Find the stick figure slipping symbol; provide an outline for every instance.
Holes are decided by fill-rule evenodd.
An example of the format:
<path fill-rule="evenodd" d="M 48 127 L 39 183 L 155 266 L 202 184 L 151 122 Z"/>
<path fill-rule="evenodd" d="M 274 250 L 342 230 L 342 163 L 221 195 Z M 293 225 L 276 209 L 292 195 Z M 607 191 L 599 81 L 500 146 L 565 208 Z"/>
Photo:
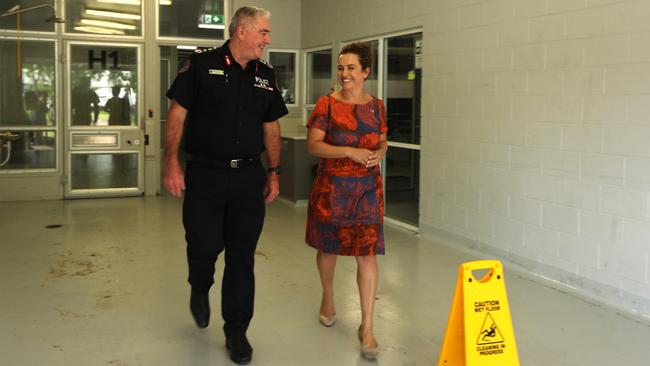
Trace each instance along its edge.
<path fill-rule="evenodd" d="M 496 324 L 493 323 L 488 331 L 488 329 L 486 329 L 481 332 L 482 335 L 483 333 L 482 341 L 483 341 L 487 338 L 492 338 L 496 336 Z"/>

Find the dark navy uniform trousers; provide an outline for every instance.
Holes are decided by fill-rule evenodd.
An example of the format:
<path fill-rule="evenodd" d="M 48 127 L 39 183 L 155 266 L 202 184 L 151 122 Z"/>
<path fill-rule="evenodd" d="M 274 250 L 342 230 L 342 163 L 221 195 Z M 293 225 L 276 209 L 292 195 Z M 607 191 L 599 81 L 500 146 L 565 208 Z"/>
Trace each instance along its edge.
<path fill-rule="evenodd" d="M 215 263 L 220 253 L 225 251 L 225 265 L 221 292 L 222 314 L 225 321 L 224 332 L 228 335 L 245 332 L 253 315 L 255 285 L 254 272 L 254 257 L 258 239 L 262 229 L 265 212 L 264 191 L 266 172 L 259 161 L 238 169 L 218 168 L 188 161 L 185 174 L 186 187 L 183 205 L 183 222 L 186 233 L 187 255 L 189 266 L 189 282 L 195 291 L 208 292 L 214 281 Z"/>

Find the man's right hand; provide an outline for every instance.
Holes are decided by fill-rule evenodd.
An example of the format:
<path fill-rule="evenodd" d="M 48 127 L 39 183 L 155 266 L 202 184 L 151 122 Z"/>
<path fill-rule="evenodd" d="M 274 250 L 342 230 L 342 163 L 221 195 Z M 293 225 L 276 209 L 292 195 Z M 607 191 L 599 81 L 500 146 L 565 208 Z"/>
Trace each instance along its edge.
<path fill-rule="evenodd" d="M 171 194 L 175 197 L 181 197 L 182 192 L 185 188 L 184 173 L 180 165 L 178 158 L 173 158 L 169 159 L 165 159 L 164 174 L 164 178 L 163 180 L 165 189 Z"/>

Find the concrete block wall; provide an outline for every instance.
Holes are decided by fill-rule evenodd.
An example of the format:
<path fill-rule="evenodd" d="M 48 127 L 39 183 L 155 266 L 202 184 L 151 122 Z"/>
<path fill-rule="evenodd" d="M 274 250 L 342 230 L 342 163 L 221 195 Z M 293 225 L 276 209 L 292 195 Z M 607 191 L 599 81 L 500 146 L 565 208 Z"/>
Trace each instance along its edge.
<path fill-rule="evenodd" d="M 446 239 L 457 245 L 464 245 L 525 268 L 530 272 L 570 286 L 574 290 L 650 319 L 650 0 L 444 0 L 320 1 L 308 0 L 302 3 L 302 47 L 333 44 L 336 50 L 340 41 L 422 27 L 424 46 L 422 125 L 420 227 L 422 235 Z"/>
<path fill-rule="evenodd" d="M 650 246 L 649 174 L 650 170 L 650 111 L 648 105 L 650 90 L 650 57 L 648 53 L 650 1 L 497 0 L 448 2 L 446 10 L 433 11 L 434 28 L 423 37 L 437 40 L 432 49 L 423 49 L 433 68 L 425 68 L 424 97 L 433 103 L 423 103 L 422 170 L 423 187 L 445 191 L 444 197 L 423 191 L 421 225 L 424 234 L 452 233 L 477 249 L 500 256 L 538 274 L 563 283 L 650 318 L 649 256 Z M 442 174 L 428 166 L 431 160 L 442 166 Z"/>

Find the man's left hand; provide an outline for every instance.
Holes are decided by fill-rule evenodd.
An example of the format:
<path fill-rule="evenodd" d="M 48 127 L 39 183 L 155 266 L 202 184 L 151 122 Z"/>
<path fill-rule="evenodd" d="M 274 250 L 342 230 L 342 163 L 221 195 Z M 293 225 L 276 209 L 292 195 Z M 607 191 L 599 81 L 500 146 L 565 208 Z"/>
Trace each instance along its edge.
<path fill-rule="evenodd" d="M 264 193 L 265 195 L 265 202 L 270 203 L 279 195 L 280 189 L 279 175 L 275 173 L 270 173 L 267 175 L 267 179 Z"/>

